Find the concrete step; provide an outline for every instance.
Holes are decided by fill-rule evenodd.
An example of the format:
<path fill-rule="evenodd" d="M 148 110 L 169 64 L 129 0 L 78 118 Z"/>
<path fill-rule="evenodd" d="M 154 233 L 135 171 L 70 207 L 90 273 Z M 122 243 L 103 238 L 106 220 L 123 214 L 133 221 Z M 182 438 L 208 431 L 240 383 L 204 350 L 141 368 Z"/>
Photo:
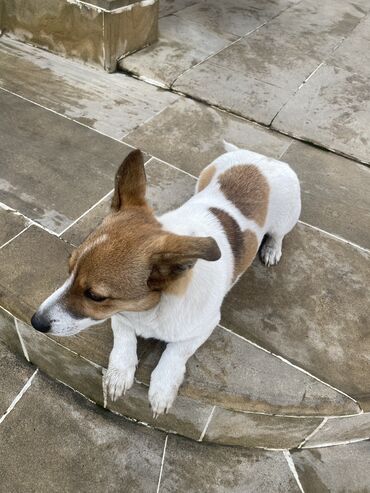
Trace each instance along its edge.
<path fill-rule="evenodd" d="M 3 0 L 0 12 L 0 32 L 19 40 L 42 48 L 69 58 L 73 58 L 105 69 L 110 72 L 115 71 L 118 59 L 128 53 L 135 51 L 156 41 L 158 34 L 158 0 L 143 1 L 127 0 L 94 0 L 87 2 L 76 0 L 36 0 L 31 3 L 25 0 Z"/>
<path fill-rule="evenodd" d="M 193 193 L 196 174 L 222 151 L 222 139 L 276 157 L 285 156 L 302 178 L 304 201 L 303 218 L 312 225 L 301 223 L 286 240 L 282 263 L 274 269 L 266 269 L 256 260 L 249 271 L 231 292 L 224 305 L 222 324 L 189 362 L 186 380 L 170 413 L 153 421 L 147 399 L 149 377 L 162 349 L 161 344 L 141 340 L 139 348 L 140 362 L 134 387 L 123 399 L 107 405 L 109 409 L 152 426 L 193 438 L 220 444 L 284 449 L 368 438 L 370 431 L 370 387 L 364 375 L 369 369 L 367 320 L 368 316 L 369 240 L 367 223 L 369 171 L 351 161 L 297 142 L 251 123 L 184 98 L 150 89 L 157 104 L 150 114 L 143 102 L 149 86 L 117 74 L 116 87 L 131 87 L 137 97 L 137 104 L 131 115 L 137 123 L 125 132 L 127 111 L 115 112 L 112 95 L 106 112 L 88 107 L 93 122 L 71 121 L 71 114 L 81 121 L 89 97 L 98 102 L 101 89 L 109 86 L 104 74 L 86 86 L 73 87 L 76 74 L 73 62 L 56 60 L 54 56 L 5 41 L 0 50 L 6 69 L 1 77 L 0 102 L 2 110 L 0 151 L 2 156 L 1 201 L 9 207 L 1 211 L 0 221 L 6 223 L 0 253 L 0 299 L 1 311 L 0 340 L 50 375 L 102 405 L 101 375 L 113 343 L 109 325 L 95 327 L 75 337 L 58 339 L 35 332 L 29 325 L 30 316 L 41 301 L 66 278 L 66 259 L 74 245 L 78 245 L 107 212 L 115 169 L 133 145 L 146 150 L 149 198 L 155 210 L 161 213 L 180 204 Z M 29 69 L 29 82 L 16 76 L 26 65 Z M 90 69 L 78 67 L 85 80 L 92 76 Z M 107 136 L 91 127 L 105 123 Z M 322 164 L 311 168 L 309 155 Z M 326 188 L 326 195 L 317 183 L 317 175 Z M 335 214 L 334 201 L 343 213 L 341 217 Z M 122 143 L 114 134 L 115 128 L 120 128 Z M 113 113 L 116 125 L 107 125 Z"/>
<path fill-rule="evenodd" d="M 0 470 L 3 491 L 74 492 L 105 491 L 135 493 L 216 492 L 257 493 L 274 492 L 297 493 L 301 491 L 316 493 L 320 491 L 366 491 L 370 480 L 368 464 L 370 453 L 370 441 L 341 446 L 299 451 L 272 451 L 243 449 L 238 447 L 213 446 L 188 440 L 176 435 L 169 435 L 149 427 L 143 427 L 103 410 L 76 393 L 20 360 L 0 344 L 0 385 L 0 427 L 1 453 Z"/>

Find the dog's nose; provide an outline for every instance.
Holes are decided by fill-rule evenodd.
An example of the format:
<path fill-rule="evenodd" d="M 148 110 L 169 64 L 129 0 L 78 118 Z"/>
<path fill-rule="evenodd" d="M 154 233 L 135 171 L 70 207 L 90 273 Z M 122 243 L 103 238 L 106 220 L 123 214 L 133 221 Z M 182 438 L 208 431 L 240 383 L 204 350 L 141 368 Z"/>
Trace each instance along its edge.
<path fill-rule="evenodd" d="M 37 312 L 32 316 L 31 321 L 31 323 L 34 328 L 39 331 L 45 333 L 49 331 L 50 329 L 50 322 L 41 316 L 37 314 Z"/>

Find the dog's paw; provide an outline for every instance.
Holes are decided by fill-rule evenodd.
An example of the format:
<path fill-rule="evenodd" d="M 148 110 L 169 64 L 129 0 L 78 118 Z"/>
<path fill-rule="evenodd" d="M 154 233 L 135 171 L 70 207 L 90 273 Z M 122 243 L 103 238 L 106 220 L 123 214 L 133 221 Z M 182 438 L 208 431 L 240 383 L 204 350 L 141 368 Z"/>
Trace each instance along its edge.
<path fill-rule="evenodd" d="M 103 384 L 103 391 L 105 406 L 108 396 L 114 402 L 128 390 L 133 386 L 134 378 L 136 367 L 134 366 L 124 368 L 109 368 L 104 372 L 102 384 Z"/>
<path fill-rule="evenodd" d="M 148 395 L 150 404 L 153 412 L 153 417 L 155 418 L 159 415 L 168 412 L 172 405 L 177 395 L 178 390 L 178 386 L 175 384 L 162 384 L 158 382 L 152 380 L 150 384 L 149 393 Z"/>
<path fill-rule="evenodd" d="M 261 258 L 263 263 L 268 267 L 274 265 L 278 263 L 280 259 L 282 254 L 281 245 L 267 242 L 262 246 L 261 251 Z"/>

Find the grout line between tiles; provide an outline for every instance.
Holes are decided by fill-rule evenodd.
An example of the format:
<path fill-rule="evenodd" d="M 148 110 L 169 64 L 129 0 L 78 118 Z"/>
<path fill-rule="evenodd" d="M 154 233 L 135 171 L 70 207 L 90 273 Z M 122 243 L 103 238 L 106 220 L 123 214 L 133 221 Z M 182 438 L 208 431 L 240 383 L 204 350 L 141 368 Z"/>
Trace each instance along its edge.
<path fill-rule="evenodd" d="M 214 412 L 216 408 L 214 405 L 207 420 L 204 428 L 201 434 L 199 440 L 198 438 L 198 442 L 202 442 L 208 428 L 213 416 Z"/>
<path fill-rule="evenodd" d="M 12 242 L 17 238 L 23 233 L 30 228 L 31 225 L 29 224 L 17 234 L 13 237 L 0 246 L 0 250 L 2 249 Z"/>
<path fill-rule="evenodd" d="M 349 245 L 368 254 L 370 253 L 370 250 L 342 237 L 329 232 L 311 224 L 305 222 L 301 220 L 297 221 L 303 225 L 322 233 L 336 240 Z"/>
<path fill-rule="evenodd" d="M 34 373 L 32 375 L 28 380 L 21 390 L 17 395 L 10 405 L 6 411 L 0 418 L 0 424 L 2 423 L 14 408 L 18 402 L 26 392 L 31 385 L 34 378 L 38 372 L 40 370 L 36 369 Z"/>
<path fill-rule="evenodd" d="M 317 434 L 323 426 L 327 423 L 328 419 L 329 418 L 324 418 L 322 422 L 298 445 L 298 449 L 301 449 L 305 443 Z"/>
<path fill-rule="evenodd" d="M 167 446 L 168 438 L 169 435 L 167 434 L 165 439 L 162 457 L 158 481 L 156 493 L 159 493 L 160 489 L 161 482 L 162 478 L 163 471 L 165 458 Z"/>
<path fill-rule="evenodd" d="M 114 189 L 111 189 L 109 192 L 102 197 L 93 205 L 88 209 L 85 211 L 76 219 L 61 232 L 56 235 L 60 237 L 72 227 L 81 219 L 90 212 L 108 197 L 112 192 L 113 194 Z"/>
<path fill-rule="evenodd" d="M 369 441 L 370 437 L 370 436 L 368 437 L 351 439 L 343 441 L 322 443 L 304 447 L 300 450 L 307 450 L 321 448 L 325 448 L 339 446 L 343 445 L 342 446 L 365 441 Z"/>
<path fill-rule="evenodd" d="M 290 450 L 283 450 L 283 453 L 288 465 L 288 466 L 292 473 L 296 481 L 298 487 L 301 493 L 305 493 L 301 483 L 293 460 L 289 451 Z"/>
<path fill-rule="evenodd" d="M 17 334 L 19 338 L 23 353 L 27 361 L 30 362 L 30 360 L 27 348 L 23 339 L 20 331 L 18 326 L 18 322 L 17 318 L 13 316 L 14 321 Z"/>
<path fill-rule="evenodd" d="M 277 358 L 292 367 L 318 381 L 324 385 L 341 394 L 348 398 L 356 404 L 362 412 L 358 414 L 362 414 L 363 412 L 358 402 L 352 397 L 339 389 L 324 381 L 312 374 L 306 370 L 294 364 L 285 358 L 277 354 L 276 354 L 269 350 L 246 338 L 236 333 L 231 330 L 220 324 L 219 323 L 219 327 L 226 331 L 247 342 L 257 348 Z"/>

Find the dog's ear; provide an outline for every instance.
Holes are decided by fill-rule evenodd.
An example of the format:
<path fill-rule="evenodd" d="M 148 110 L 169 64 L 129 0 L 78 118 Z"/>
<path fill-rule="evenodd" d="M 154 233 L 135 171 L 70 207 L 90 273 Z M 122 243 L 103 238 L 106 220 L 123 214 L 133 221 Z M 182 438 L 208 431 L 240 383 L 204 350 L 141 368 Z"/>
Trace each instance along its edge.
<path fill-rule="evenodd" d="M 167 235 L 161 238 L 160 252 L 152 254 L 151 261 L 152 269 L 148 281 L 148 287 L 153 290 L 163 290 L 173 281 L 184 275 L 187 271 L 193 267 L 198 259 L 203 259 L 209 261 L 217 261 L 221 256 L 221 252 L 215 240 L 211 237 L 198 237 L 171 235 Z"/>
<path fill-rule="evenodd" d="M 145 206 L 146 204 L 145 198 L 146 188 L 146 178 L 143 155 L 140 150 L 134 150 L 125 158 L 118 170 L 115 177 L 115 187 L 111 205 L 112 211 L 117 212 L 125 207 L 136 206 Z"/>

